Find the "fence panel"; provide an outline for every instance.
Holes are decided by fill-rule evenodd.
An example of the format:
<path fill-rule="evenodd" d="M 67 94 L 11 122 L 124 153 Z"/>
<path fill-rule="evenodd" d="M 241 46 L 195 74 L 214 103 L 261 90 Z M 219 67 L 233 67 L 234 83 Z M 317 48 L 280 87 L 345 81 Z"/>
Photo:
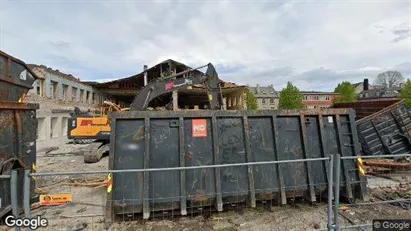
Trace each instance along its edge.
<path fill-rule="evenodd" d="M 103 223 L 104 217 L 106 194 L 107 174 L 90 172 L 88 173 L 69 174 L 59 173 L 50 173 L 50 175 L 42 175 L 42 173 L 32 174 L 36 181 L 35 193 L 39 195 L 39 202 L 31 205 L 30 217 L 35 217 L 39 216 L 48 220 L 48 225 L 47 229 L 54 230 L 61 227 L 70 228 L 76 227 L 80 230 L 81 226 L 85 224 Z"/>
<path fill-rule="evenodd" d="M 269 170 L 281 167 L 297 171 L 307 164 L 324 166 L 326 171 L 330 174 L 330 158 L 315 158 L 277 161 L 266 161 L 246 163 L 234 163 L 218 165 L 204 165 L 185 167 L 113 170 L 109 171 L 68 173 L 36 173 L 27 175 L 36 179 L 36 191 L 40 196 L 40 203 L 31 206 L 30 217 L 41 216 L 49 221 L 48 227 L 39 230 L 57 230 L 61 228 L 79 229 L 86 226 L 91 230 L 102 230 L 108 225 L 104 216 L 106 212 L 110 210 L 112 204 L 116 204 L 119 212 L 109 230 L 122 230 L 130 227 L 151 228 L 165 225 L 172 229 L 183 230 L 195 230 L 200 226 L 206 230 L 223 228 L 229 224 L 244 230 L 269 230 L 276 225 L 282 225 L 284 229 L 315 229 L 315 227 L 327 227 L 327 218 L 332 216 L 327 212 L 328 186 L 334 185 L 328 183 L 329 176 L 325 177 L 324 182 L 313 182 L 312 187 L 316 189 L 315 206 L 313 206 L 308 179 L 303 182 L 290 182 L 282 187 L 286 193 L 288 207 L 283 207 L 282 199 L 277 189 L 281 188 L 278 181 L 273 181 L 277 173 Z M 222 194 L 230 196 L 230 200 L 224 203 L 224 213 L 218 213 L 218 191 L 207 190 L 210 185 L 215 184 L 214 179 L 208 175 L 214 173 L 217 168 L 223 171 L 232 171 L 231 177 L 226 179 L 231 184 L 229 189 L 222 190 Z M 254 184 L 256 202 L 254 206 L 249 183 L 235 173 L 244 168 L 248 168 L 259 174 L 265 174 L 261 182 Z M 131 177 L 142 177 L 148 172 L 151 176 L 148 181 L 157 181 L 162 183 L 153 184 L 150 190 L 145 195 L 143 186 L 123 183 Z M 181 182 L 180 176 L 171 180 L 172 172 L 186 171 L 186 179 L 194 179 L 183 188 L 178 188 L 186 193 L 177 192 L 173 193 L 168 188 L 171 184 Z M 112 180 L 116 180 L 126 187 L 117 190 L 128 191 L 123 194 L 117 192 L 117 197 L 112 199 L 108 195 L 114 190 Z M 138 211 L 143 211 L 144 205 L 148 207 L 151 220 L 144 220 L 142 214 Z M 169 219 L 182 216 L 180 208 L 184 202 L 187 214 L 176 222 Z M 64 202 L 65 199 L 71 202 L 58 205 L 47 205 L 47 202 Z M 296 219 L 288 214 L 302 213 L 303 219 Z M 321 216 L 312 216 L 313 211 L 319 212 Z M 129 195 L 138 195 L 130 199 Z M 278 221 L 278 216 L 284 217 Z M 261 169 L 268 170 L 261 173 Z M 296 210 L 295 206 L 302 206 Z"/>
<path fill-rule="evenodd" d="M 335 202 L 334 206 L 338 208 L 339 221 L 348 221 L 350 225 L 340 225 L 340 229 L 361 230 L 372 230 L 372 227 L 384 227 L 390 224 L 375 220 L 394 219 L 411 219 L 411 154 L 395 154 L 393 155 L 386 155 L 364 156 L 357 159 L 357 168 L 366 178 L 369 195 L 370 200 L 366 202 L 362 201 L 355 201 L 351 203 L 343 198 Z M 341 157 L 342 161 L 350 160 L 354 157 Z"/>

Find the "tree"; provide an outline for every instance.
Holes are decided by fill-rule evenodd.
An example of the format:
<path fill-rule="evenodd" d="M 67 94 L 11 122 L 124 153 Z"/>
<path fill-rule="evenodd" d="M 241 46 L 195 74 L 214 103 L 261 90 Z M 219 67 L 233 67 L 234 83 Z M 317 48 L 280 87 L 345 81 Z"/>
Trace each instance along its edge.
<path fill-rule="evenodd" d="M 291 82 L 288 82 L 286 87 L 282 89 L 281 93 L 280 94 L 279 104 L 279 108 L 284 109 L 299 109 L 303 108 L 302 99 L 303 101 L 303 96 L 300 92 L 298 88 L 295 86 L 293 86 Z"/>
<path fill-rule="evenodd" d="M 334 93 L 338 93 L 341 94 L 334 99 L 334 103 L 347 102 L 352 102 L 357 100 L 357 96 L 355 90 L 355 88 L 350 82 L 344 81 L 340 83 L 339 83 L 336 88 L 335 87 Z"/>
<path fill-rule="evenodd" d="M 404 99 L 405 103 L 407 107 L 407 108 L 411 108 L 411 82 L 408 78 L 404 85 L 400 93 L 400 98 Z"/>
<path fill-rule="evenodd" d="M 248 90 L 247 88 L 247 103 L 246 101 L 247 106 L 247 110 L 257 110 L 258 108 L 257 101 L 254 95 L 249 88 Z"/>
<path fill-rule="evenodd" d="M 382 73 L 381 73 L 376 77 L 375 84 L 381 86 L 385 88 L 387 88 L 395 86 L 399 86 L 404 80 L 404 78 L 400 72 L 396 71 L 387 71 Z"/>

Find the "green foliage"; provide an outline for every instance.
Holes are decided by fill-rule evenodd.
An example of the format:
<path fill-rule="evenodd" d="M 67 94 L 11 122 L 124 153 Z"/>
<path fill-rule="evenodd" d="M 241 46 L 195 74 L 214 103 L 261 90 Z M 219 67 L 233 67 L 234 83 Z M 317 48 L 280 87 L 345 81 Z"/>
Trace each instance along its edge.
<path fill-rule="evenodd" d="M 404 85 L 400 93 L 400 98 L 404 99 L 405 105 L 406 103 L 407 108 L 411 108 L 411 82 L 408 78 Z"/>
<path fill-rule="evenodd" d="M 290 82 L 288 82 L 286 87 L 282 89 L 279 99 L 279 108 L 282 109 L 299 109 L 303 108 L 302 99 L 303 101 L 303 96 L 300 92 L 299 89 Z"/>
<path fill-rule="evenodd" d="M 257 101 L 254 95 L 250 90 L 251 89 L 247 89 L 247 110 L 257 110 L 258 108 Z"/>
<path fill-rule="evenodd" d="M 353 102 L 357 100 L 357 96 L 355 90 L 355 88 L 350 82 L 344 81 L 340 83 L 339 83 L 336 88 L 335 87 L 334 93 L 339 93 L 340 95 L 341 96 L 337 96 L 334 100 L 334 103 L 347 102 Z"/>

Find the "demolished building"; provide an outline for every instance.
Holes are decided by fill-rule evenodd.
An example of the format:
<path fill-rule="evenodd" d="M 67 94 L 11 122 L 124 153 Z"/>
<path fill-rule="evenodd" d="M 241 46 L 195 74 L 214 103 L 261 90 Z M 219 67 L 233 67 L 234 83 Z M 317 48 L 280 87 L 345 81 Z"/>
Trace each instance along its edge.
<path fill-rule="evenodd" d="M 92 82 L 84 82 L 96 88 L 100 91 L 113 97 L 114 101 L 122 107 L 129 107 L 138 91 L 148 83 L 156 80 L 162 78 L 179 73 L 184 71 L 188 71 L 188 72 L 177 78 L 182 78 L 195 75 L 205 74 L 198 70 L 189 71 L 192 68 L 182 63 L 169 59 L 149 68 L 145 64 L 142 72 L 129 77 L 119 79 L 112 81 L 102 83 Z M 207 109 L 208 99 L 204 85 L 194 85 L 183 89 L 162 95 L 152 102 L 150 103 L 149 107 L 164 107 L 168 104 L 173 104 L 173 110 L 184 109 Z M 227 82 L 220 80 L 223 95 L 224 107 L 229 110 L 237 110 L 246 108 L 246 86 L 239 86 L 233 83 Z"/>

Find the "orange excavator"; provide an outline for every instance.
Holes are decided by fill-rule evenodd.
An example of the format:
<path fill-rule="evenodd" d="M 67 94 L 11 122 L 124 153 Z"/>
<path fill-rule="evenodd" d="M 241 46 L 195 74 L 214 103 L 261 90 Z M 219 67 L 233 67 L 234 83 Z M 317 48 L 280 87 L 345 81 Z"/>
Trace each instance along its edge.
<path fill-rule="evenodd" d="M 100 113 L 94 114 L 90 112 L 81 112 L 77 106 L 69 119 L 68 124 L 68 138 L 74 140 L 75 143 L 77 143 L 81 140 L 96 140 L 87 146 L 84 155 L 84 163 L 94 163 L 99 161 L 103 155 L 103 154 L 107 152 L 109 148 L 110 130 L 111 130 L 110 123 L 108 116 L 108 113 L 114 111 L 125 111 L 129 109 L 125 109 L 109 101 L 104 101 L 104 105 L 101 109 Z"/>

